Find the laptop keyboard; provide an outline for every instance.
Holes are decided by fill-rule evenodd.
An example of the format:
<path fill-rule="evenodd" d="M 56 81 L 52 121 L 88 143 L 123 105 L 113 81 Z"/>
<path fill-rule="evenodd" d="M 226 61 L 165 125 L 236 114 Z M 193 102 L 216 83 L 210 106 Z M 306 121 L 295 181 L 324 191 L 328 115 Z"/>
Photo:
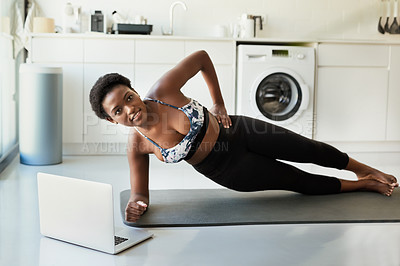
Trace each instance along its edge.
<path fill-rule="evenodd" d="M 129 239 L 121 237 L 115 236 L 114 235 L 115 245 L 115 246 L 120 244 L 128 240 Z"/>

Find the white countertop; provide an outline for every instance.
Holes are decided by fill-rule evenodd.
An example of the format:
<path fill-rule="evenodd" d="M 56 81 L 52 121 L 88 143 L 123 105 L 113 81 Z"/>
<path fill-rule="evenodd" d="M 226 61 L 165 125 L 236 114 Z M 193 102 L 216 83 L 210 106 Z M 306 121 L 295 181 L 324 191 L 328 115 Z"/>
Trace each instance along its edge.
<path fill-rule="evenodd" d="M 228 37 L 224 38 L 213 37 L 179 36 L 157 35 L 141 35 L 119 34 L 119 35 L 99 33 L 74 33 L 70 34 L 54 33 L 42 33 L 40 34 L 32 34 L 31 36 L 35 38 L 38 37 L 71 38 L 96 38 L 119 39 L 138 39 L 161 40 L 177 40 L 210 41 L 232 41 L 240 43 L 317 43 L 344 43 L 367 44 L 400 44 L 400 35 L 390 35 L 386 34 L 384 35 L 362 36 L 351 37 L 335 38 L 286 38 L 282 37 L 254 38 L 242 39 L 244 38 L 232 38 Z"/>

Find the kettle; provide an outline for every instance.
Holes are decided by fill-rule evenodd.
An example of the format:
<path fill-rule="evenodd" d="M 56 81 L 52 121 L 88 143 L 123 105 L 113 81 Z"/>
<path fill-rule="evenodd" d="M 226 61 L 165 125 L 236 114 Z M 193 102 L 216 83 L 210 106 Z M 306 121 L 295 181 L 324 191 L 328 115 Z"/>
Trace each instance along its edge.
<path fill-rule="evenodd" d="M 256 23 L 258 18 L 260 21 L 260 30 L 262 30 L 262 17 L 248 14 L 244 13 L 246 14 L 242 14 L 241 19 L 241 23 L 240 21 L 241 27 L 240 34 L 240 38 L 255 38 L 256 36 Z"/>

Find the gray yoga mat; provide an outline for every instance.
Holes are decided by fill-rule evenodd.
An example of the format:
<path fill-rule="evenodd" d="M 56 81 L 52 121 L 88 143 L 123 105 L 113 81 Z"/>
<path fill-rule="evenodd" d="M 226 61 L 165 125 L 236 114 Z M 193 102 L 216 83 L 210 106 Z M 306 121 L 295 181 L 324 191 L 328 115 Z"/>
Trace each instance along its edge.
<path fill-rule="evenodd" d="M 390 198 L 377 193 L 363 192 L 344 193 L 332 195 L 310 196 L 284 191 L 242 192 L 237 192 L 225 189 L 183 189 L 179 190 L 150 190 L 150 205 L 148 211 L 135 223 L 129 223 L 125 221 L 124 216 L 125 208 L 131 192 L 127 190 L 120 192 L 121 215 L 126 225 L 137 227 L 163 227 L 241 225 L 266 224 L 292 224 L 315 223 L 400 222 L 400 189 L 396 189 Z"/>

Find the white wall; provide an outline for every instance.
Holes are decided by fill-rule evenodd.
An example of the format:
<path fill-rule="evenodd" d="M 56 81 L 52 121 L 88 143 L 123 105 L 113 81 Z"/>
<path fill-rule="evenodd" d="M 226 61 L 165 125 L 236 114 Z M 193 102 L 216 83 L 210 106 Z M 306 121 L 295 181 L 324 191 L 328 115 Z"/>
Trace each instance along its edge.
<path fill-rule="evenodd" d="M 231 23 L 235 23 L 243 12 L 256 15 L 267 14 L 267 27 L 257 35 L 261 37 L 320 38 L 378 38 L 383 37 L 377 31 L 377 23 L 380 15 L 379 0 L 373 0 L 245 0 L 200 0 L 183 0 L 189 9 L 185 12 L 179 5 L 175 10 L 174 30 L 176 35 L 205 37 L 214 35 L 215 25 L 222 24 L 227 26 Z M 107 12 L 109 17 L 114 9 L 125 15 L 142 15 L 148 18 L 148 23 L 154 25 L 152 34 L 161 35 L 161 26 L 169 27 L 169 5 L 176 0 L 151 0 L 147 1 L 131 0 L 115 0 L 111 1 L 103 0 L 92 1 L 88 0 L 68 0 L 75 5 L 80 5 L 86 10 L 100 9 Z M 61 26 L 62 22 L 63 7 L 67 0 L 36 0 L 46 16 L 55 18 L 57 24 Z"/>

